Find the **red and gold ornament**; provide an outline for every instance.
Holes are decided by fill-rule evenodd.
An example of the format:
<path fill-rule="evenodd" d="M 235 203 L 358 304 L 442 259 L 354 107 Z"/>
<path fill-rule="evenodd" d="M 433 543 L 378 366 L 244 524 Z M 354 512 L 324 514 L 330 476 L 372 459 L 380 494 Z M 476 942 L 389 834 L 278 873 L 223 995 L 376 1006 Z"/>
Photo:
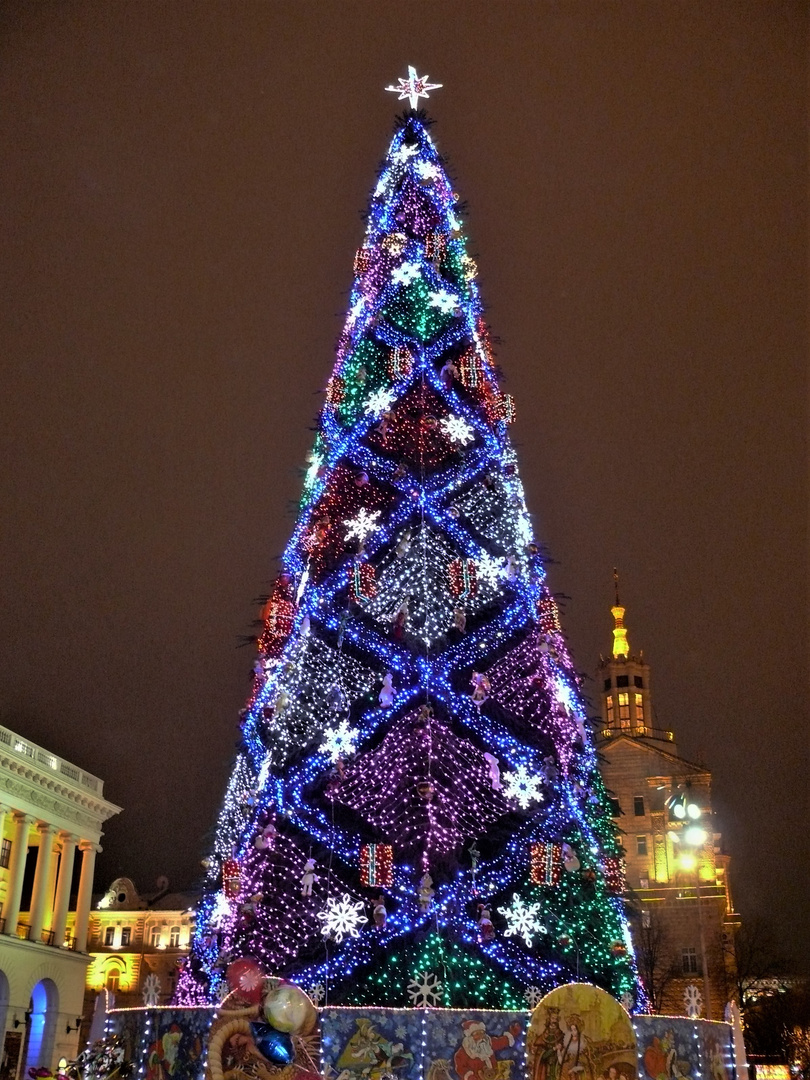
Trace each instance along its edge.
<path fill-rule="evenodd" d="M 562 845 L 549 842 L 537 842 L 531 844 L 530 878 L 533 883 L 546 886 L 558 886 L 562 873 Z"/>
<path fill-rule="evenodd" d="M 388 844 L 365 844 L 361 846 L 360 859 L 361 883 L 365 886 L 383 888 L 390 887 L 393 883 L 393 847 Z"/>
<path fill-rule="evenodd" d="M 448 565 L 450 592 L 456 597 L 463 600 L 477 593 L 477 576 L 475 560 L 471 559 L 457 558 Z"/>

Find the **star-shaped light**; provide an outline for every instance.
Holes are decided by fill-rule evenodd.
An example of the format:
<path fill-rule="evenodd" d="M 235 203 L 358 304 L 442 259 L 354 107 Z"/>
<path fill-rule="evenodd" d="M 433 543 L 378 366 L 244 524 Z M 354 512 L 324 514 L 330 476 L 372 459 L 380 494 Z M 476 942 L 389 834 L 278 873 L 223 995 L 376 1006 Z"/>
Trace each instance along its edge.
<path fill-rule="evenodd" d="M 418 106 L 419 97 L 429 98 L 428 91 L 441 88 L 442 84 L 428 84 L 429 76 L 418 76 L 415 67 L 408 65 L 408 79 L 398 78 L 399 85 L 385 87 L 386 91 L 398 93 L 398 100 L 409 100 L 411 108 L 415 110 Z"/>
<path fill-rule="evenodd" d="M 437 308 L 444 313 L 451 313 L 459 306 L 459 301 L 457 296 L 444 290 L 430 293 L 430 297 L 429 306 Z"/>
<path fill-rule="evenodd" d="M 439 424 L 449 439 L 453 442 L 465 446 L 474 440 L 474 430 L 464 419 L 454 414 L 448 414 Z"/>
<path fill-rule="evenodd" d="M 403 262 L 400 266 L 393 269 L 391 276 L 394 283 L 399 284 L 408 285 L 421 276 L 421 270 L 418 264 L 409 262 Z"/>
<path fill-rule="evenodd" d="M 394 400 L 395 396 L 394 392 L 390 389 L 378 389 L 371 394 L 366 403 L 366 412 L 372 415 L 379 416 L 386 412 L 391 406 Z"/>
<path fill-rule="evenodd" d="M 362 543 L 378 526 L 377 520 L 381 513 L 379 509 L 370 513 L 362 506 L 358 512 L 355 518 L 345 520 L 344 524 L 348 527 L 345 536 L 345 542 L 356 539 Z"/>

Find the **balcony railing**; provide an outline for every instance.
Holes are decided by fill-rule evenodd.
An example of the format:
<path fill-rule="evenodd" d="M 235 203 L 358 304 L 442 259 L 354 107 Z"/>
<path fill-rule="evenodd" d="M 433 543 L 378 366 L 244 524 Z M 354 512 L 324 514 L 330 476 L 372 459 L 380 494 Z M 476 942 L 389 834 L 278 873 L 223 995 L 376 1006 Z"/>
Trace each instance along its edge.
<path fill-rule="evenodd" d="M 80 769 L 71 763 L 25 739 L 5 727 L 0 726 L 0 745 L 5 745 L 10 752 L 62 776 L 73 783 L 79 785 L 101 796 L 103 792 L 103 782 L 98 778 Z"/>
<path fill-rule="evenodd" d="M 631 737 L 642 737 L 653 738 L 662 741 L 674 742 L 674 733 L 668 730 L 655 728 L 645 725 L 635 725 L 631 727 L 629 725 L 625 727 L 615 727 L 603 728 L 601 731 L 601 737 L 605 739 L 615 738 L 624 735 Z"/>

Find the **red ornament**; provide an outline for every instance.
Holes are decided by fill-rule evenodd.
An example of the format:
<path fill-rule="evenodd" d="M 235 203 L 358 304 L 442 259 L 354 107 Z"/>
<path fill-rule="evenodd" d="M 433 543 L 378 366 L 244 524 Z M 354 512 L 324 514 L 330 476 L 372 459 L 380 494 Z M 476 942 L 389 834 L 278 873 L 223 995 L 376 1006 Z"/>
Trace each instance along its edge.
<path fill-rule="evenodd" d="M 349 571 L 350 577 L 350 591 L 351 599 L 356 602 L 373 599 L 377 595 L 376 574 L 375 567 L 370 563 L 357 560 L 351 566 Z"/>
<path fill-rule="evenodd" d="M 558 610 L 556 602 L 552 596 L 544 596 L 538 602 L 538 622 L 540 632 L 545 635 L 560 633 L 561 629 Z"/>
<path fill-rule="evenodd" d="M 546 842 L 539 842 L 531 844 L 530 878 L 533 883 L 548 886 L 555 886 L 559 883 L 562 872 L 562 845 Z"/>
<path fill-rule="evenodd" d="M 371 264 L 372 248 L 365 246 L 357 250 L 354 261 L 354 270 L 355 274 L 360 275 L 365 274 L 370 268 Z"/>
<path fill-rule="evenodd" d="M 393 885 L 393 846 L 386 844 L 365 844 L 361 846 L 360 859 L 361 881 L 364 886 L 384 888 Z"/>
<path fill-rule="evenodd" d="M 329 380 L 326 390 L 326 400 L 327 404 L 334 407 L 340 405 L 345 399 L 345 380 L 341 377 L 335 376 Z"/>
<path fill-rule="evenodd" d="M 227 858 L 223 864 L 222 875 L 223 890 L 228 898 L 233 898 L 238 895 L 240 888 L 241 869 L 239 864 L 235 858 Z"/>
<path fill-rule="evenodd" d="M 625 863 L 621 857 L 608 856 L 603 859 L 603 865 L 606 887 L 609 892 L 617 895 L 624 893 L 626 886 Z"/>
<path fill-rule="evenodd" d="M 458 364 L 460 381 L 468 389 L 479 389 L 485 377 L 485 367 L 483 359 L 478 352 L 473 349 L 469 349 L 462 356 Z"/>
<path fill-rule="evenodd" d="M 477 593 L 476 560 L 459 558 L 452 561 L 449 565 L 449 576 L 450 590 L 453 595 L 463 600 Z"/>
<path fill-rule="evenodd" d="M 231 990 L 238 993 L 250 1004 L 258 1004 L 261 1000 L 263 994 L 265 978 L 264 974 L 256 961 L 248 956 L 232 962 L 226 970 L 226 979 Z"/>
<path fill-rule="evenodd" d="M 440 232 L 432 232 L 426 234 L 424 244 L 426 258 L 430 260 L 439 260 L 443 258 L 446 250 L 447 239 L 445 234 Z"/>
<path fill-rule="evenodd" d="M 292 629 L 296 608 L 293 598 L 291 581 L 288 575 L 280 574 L 262 611 L 263 629 L 259 642 L 259 650 L 265 656 L 279 656 Z"/>

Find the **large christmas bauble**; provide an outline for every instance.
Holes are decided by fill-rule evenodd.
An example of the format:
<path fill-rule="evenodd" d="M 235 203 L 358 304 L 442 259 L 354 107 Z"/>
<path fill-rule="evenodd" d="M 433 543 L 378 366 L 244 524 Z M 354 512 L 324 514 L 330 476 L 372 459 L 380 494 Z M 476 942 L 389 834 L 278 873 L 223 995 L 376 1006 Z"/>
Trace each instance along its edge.
<path fill-rule="evenodd" d="M 291 1037 L 275 1029 L 270 1025 L 262 1023 L 253 1023 L 251 1027 L 256 1047 L 265 1058 L 274 1065 L 283 1066 L 290 1064 L 294 1058 L 294 1050 Z"/>
<path fill-rule="evenodd" d="M 250 1004 L 258 1004 L 261 1000 L 264 987 L 265 976 L 258 963 L 250 957 L 246 957 L 233 961 L 226 970 L 226 979 L 231 990 L 238 993 Z"/>
<path fill-rule="evenodd" d="M 316 1009 L 306 994 L 298 987 L 291 983 L 282 983 L 267 995 L 264 1002 L 264 1013 L 267 1019 L 278 1031 L 293 1034 L 307 1034 L 314 1030 L 317 1019 Z"/>

